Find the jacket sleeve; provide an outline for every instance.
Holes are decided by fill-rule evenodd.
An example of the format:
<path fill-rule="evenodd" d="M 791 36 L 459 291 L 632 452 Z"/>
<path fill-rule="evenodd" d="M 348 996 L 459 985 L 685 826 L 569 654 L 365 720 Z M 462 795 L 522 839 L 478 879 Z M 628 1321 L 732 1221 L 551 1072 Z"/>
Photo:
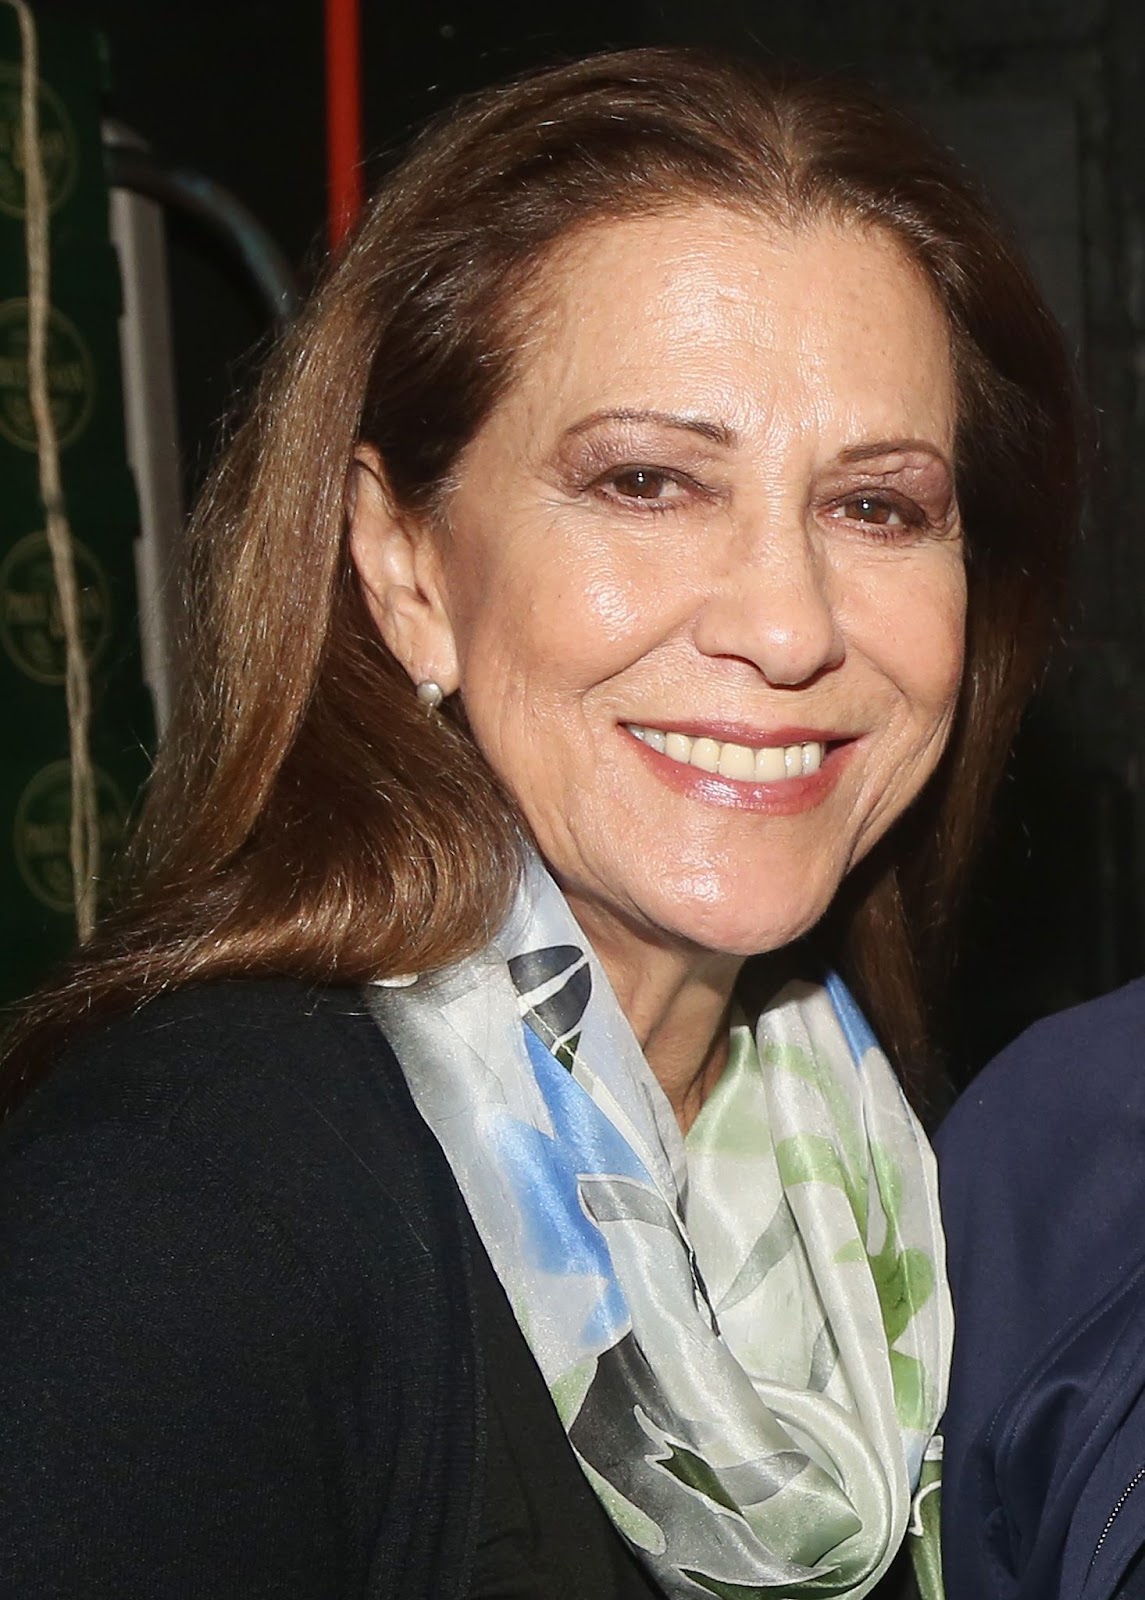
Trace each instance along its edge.
<path fill-rule="evenodd" d="M 275 1222 L 172 1130 L 114 1126 L 52 1130 L 18 1148 L 0 1172 L 0 1594 L 48 1600 L 162 1600 L 225 1595 L 310 1600 L 352 1592 L 342 1504 L 349 1434 L 341 1375 L 346 1336 L 329 1313 L 318 1268 L 302 1259 Z"/>

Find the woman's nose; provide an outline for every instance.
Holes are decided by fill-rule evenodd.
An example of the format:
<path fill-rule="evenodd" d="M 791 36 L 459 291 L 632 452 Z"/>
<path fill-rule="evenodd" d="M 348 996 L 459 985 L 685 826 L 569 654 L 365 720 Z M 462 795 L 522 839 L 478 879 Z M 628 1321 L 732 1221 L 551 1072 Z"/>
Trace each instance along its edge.
<path fill-rule="evenodd" d="M 754 664 L 770 684 L 792 688 L 841 663 L 846 649 L 837 614 L 833 575 L 813 536 L 804 528 L 794 526 L 779 534 L 773 529 L 764 537 L 743 544 L 743 555 L 730 565 L 698 614 L 695 635 L 696 646 L 706 655 L 741 658 Z"/>

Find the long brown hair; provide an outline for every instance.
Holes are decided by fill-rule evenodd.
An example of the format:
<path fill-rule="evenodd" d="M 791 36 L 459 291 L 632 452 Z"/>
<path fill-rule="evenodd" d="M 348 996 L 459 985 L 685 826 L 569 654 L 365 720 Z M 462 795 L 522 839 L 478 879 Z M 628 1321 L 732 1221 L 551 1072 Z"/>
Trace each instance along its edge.
<path fill-rule="evenodd" d="M 30 1003 L 18 1028 L 7 1091 L 10 1100 L 59 1038 L 82 1021 L 176 985 L 222 976 L 281 973 L 340 983 L 438 966 L 482 946 L 502 915 L 519 867 L 520 820 L 465 731 L 463 710 L 428 720 L 369 619 L 346 548 L 346 489 L 353 451 L 361 440 L 377 448 L 399 508 L 429 516 L 440 508 L 459 455 L 510 383 L 528 292 L 557 242 L 589 224 L 707 199 L 795 228 L 827 216 L 890 232 L 929 279 L 949 318 L 960 401 L 956 470 L 968 550 L 969 613 L 966 676 L 950 749 L 922 799 L 847 886 L 826 926 L 832 948 L 915 1094 L 925 1053 L 923 989 L 1019 718 L 1044 656 L 1078 504 L 1076 442 L 1070 375 L 1058 334 L 1019 257 L 950 158 L 911 123 L 862 91 L 838 82 L 771 72 L 686 50 L 641 50 L 588 58 L 479 95 L 427 130 L 377 194 L 356 233 L 269 365 L 248 419 L 223 455 L 193 522 L 188 679 L 145 806 L 134 889 L 62 979 Z"/>

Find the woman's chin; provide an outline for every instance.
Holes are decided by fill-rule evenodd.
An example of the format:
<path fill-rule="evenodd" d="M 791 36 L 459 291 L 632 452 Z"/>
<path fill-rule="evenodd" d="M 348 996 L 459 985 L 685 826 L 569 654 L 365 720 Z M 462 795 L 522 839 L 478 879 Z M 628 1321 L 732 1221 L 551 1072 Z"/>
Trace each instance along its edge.
<path fill-rule="evenodd" d="M 709 878 L 699 881 L 650 884 L 647 893 L 632 895 L 636 917 L 620 915 L 618 921 L 642 926 L 645 941 L 692 947 L 696 951 L 740 960 L 781 949 L 804 936 L 818 923 L 830 904 L 836 886 L 833 882 L 810 894 L 803 885 L 800 892 L 784 894 L 762 887 L 746 889 L 742 880 L 736 883 Z M 590 923 L 609 909 L 598 905 Z M 594 938 L 591 925 L 586 930 Z"/>
<path fill-rule="evenodd" d="M 699 949 L 715 954 L 741 959 L 777 951 L 801 938 L 815 926 L 826 908 L 817 908 L 813 912 L 742 919 L 697 919 L 692 929 L 682 929 L 684 937 Z"/>

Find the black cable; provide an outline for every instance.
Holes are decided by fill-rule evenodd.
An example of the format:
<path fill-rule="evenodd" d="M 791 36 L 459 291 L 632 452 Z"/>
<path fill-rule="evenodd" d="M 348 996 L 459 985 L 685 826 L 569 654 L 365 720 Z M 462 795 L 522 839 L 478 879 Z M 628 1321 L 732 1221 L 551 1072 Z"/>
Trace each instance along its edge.
<path fill-rule="evenodd" d="M 298 307 L 300 296 L 296 278 L 287 260 L 267 229 L 230 191 L 194 169 L 168 165 L 148 149 L 128 144 L 105 142 L 104 154 L 109 184 L 146 197 L 201 222 L 220 238 L 238 259 L 263 300 L 277 329 L 289 324 Z"/>

